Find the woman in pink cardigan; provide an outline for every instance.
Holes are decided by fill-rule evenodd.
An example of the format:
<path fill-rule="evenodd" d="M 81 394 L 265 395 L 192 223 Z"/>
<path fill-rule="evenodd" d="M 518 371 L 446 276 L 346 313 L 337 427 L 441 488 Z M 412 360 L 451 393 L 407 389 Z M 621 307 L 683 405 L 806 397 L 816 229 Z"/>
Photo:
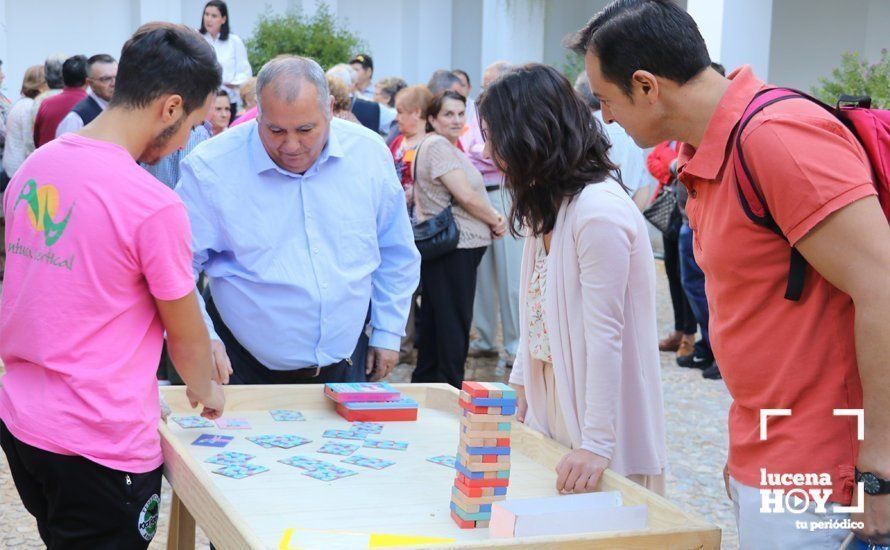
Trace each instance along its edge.
<path fill-rule="evenodd" d="M 619 181 L 619 174 L 606 155 L 609 143 L 587 107 L 560 73 L 546 65 L 528 64 L 504 76 L 482 93 L 478 106 L 487 153 L 506 176 L 506 186 L 512 198 L 511 229 L 524 228 L 527 234 L 521 274 L 520 347 L 509 382 L 520 390 L 519 420 L 571 448 L 557 466 L 557 490 L 564 492 L 593 492 L 607 467 L 663 495 L 666 449 L 655 310 L 655 265 L 645 221 Z"/>

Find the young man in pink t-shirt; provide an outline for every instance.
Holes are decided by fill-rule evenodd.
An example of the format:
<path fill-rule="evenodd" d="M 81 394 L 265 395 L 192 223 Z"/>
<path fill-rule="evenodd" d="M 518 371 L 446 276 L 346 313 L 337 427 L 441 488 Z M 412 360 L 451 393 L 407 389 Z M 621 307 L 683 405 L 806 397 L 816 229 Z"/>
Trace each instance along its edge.
<path fill-rule="evenodd" d="M 228 373 L 213 374 L 211 347 L 194 292 L 189 224 L 184 205 L 175 193 L 140 168 L 136 161 L 152 163 L 184 145 L 192 127 L 202 121 L 220 84 L 220 70 L 213 51 L 197 33 L 183 26 L 155 22 L 141 27 L 122 48 L 115 94 L 107 110 L 78 133 L 67 134 L 39 149 L 17 171 L 4 196 L 8 257 L 0 307 L 0 354 L 7 370 L 0 387 L 0 440 L 23 504 L 36 519 L 40 535 L 49 548 L 147 548 L 157 528 L 163 458 L 157 428 L 160 412 L 155 372 L 166 330 L 168 350 L 188 388 L 193 405 L 203 404 L 202 416 L 214 419 L 223 413 L 224 397 L 218 382 L 225 382 Z"/>

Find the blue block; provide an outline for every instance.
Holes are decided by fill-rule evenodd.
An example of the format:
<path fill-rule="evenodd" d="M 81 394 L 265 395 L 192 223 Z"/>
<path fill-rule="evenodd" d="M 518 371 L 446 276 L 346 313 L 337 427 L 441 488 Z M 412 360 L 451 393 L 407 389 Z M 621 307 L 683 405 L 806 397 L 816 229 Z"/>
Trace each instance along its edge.
<path fill-rule="evenodd" d="M 503 423 L 499 423 L 498 426 L 498 431 L 510 431 L 511 429 L 511 423 L 509 422 L 505 422 Z"/>
<path fill-rule="evenodd" d="M 501 409 L 501 415 L 512 415 L 516 413 L 515 405 L 511 406 L 502 406 Z"/>
<path fill-rule="evenodd" d="M 510 455 L 510 447 L 466 447 L 467 454 L 472 455 Z"/>
<path fill-rule="evenodd" d="M 453 502 L 450 503 L 451 510 L 455 512 L 460 518 L 466 521 L 486 521 L 490 520 L 491 514 L 490 509 L 486 512 L 473 513 L 469 513 L 463 510 Z"/>
<path fill-rule="evenodd" d="M 471 403 L 473 406 L 490 407 L 515 407 L 517 402 L 515 398 L 510 399 L 506 398 L 471 398 Z"/>
<path fill-rule="evenodd" d="M 461 462 L 456 460 L 455 465 L 456 470 L 468 478 L 473 479 L 483 479 L 485 472 L 472 472 L 465 467 Z"/>
<path fill-rule="evenodd" d="M 507 487 L 493 487 L 495 496 L 503 496 L 507 494 Z"/>

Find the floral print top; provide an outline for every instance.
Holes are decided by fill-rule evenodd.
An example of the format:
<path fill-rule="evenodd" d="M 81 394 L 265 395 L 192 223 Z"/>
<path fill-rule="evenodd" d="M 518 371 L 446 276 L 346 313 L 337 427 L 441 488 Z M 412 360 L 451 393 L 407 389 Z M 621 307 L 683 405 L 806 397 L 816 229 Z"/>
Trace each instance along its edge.
<path fill-rule="evenodd" d="M 552 359 L 548 333 L 545 322 L 544 299 L 544 294 L 546 286 L 547 270 L 547 256 L 542 237 L 538 236 L 536 240 L 536 251 L 534 267 L 528 287 L 526 299 L 526 317 L 528 324 L 528 347 L 532 357 L 547 363 L 552 363 Z"/>

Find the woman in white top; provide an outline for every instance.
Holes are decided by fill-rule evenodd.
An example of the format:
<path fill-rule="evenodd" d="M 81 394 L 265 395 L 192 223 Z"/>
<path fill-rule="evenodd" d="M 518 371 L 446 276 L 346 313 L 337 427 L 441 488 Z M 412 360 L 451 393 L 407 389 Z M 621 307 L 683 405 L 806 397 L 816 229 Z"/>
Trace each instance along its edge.
<path fill-rule="evenodd" d="M 645 220 L 622 186 L 618 172 L 607 156 L 609 144 L 601 128 L 564 76 L 551 67 L 533 63 L 508 72 L 485 90 L 477 104 L 487 154 L 505 175 L 506 188 L 512 199 L 511 226 L 527 229 L 520 283 L 520 344 L 509 382 L 519 389 L 518 420 L 571 448 L 557 466 L 557 491 L 586 492 L 595 490 L 606 467 L 650 489 L 663 494 L 666 446 L 655 311 L 655 266 Z"/>
<path fill-rule="evenodd" d="M 36 96 L 47 90 L 47 86 L 42 65 L 36 65 L 27 69 L 24 76 L 21 92 L 22 96 L 12 107 L 8 115 L 6 125 L 6 145 L 3 153 L 2 166 L 5 173 L 11 178 L 29 154 L 27 144 L 33 138 L 29 138 L 30 125 L 28 123 L 32 105 Z"/>
<path fill-rule="evenodd" d="M 199 31 L 214 49 L 219 63 L 222 69 L 222 75 L 223 89 L 227 94 L 230 100 L 232 114 L 237 112 L 240 101 L 239 87 L 252 76 L 252 71 L 244 44 L 240 37 L 230 32 L 230 26 L 227 5 L 223 0 L 210 0 L 204 7 L 202 23 Z"/>

